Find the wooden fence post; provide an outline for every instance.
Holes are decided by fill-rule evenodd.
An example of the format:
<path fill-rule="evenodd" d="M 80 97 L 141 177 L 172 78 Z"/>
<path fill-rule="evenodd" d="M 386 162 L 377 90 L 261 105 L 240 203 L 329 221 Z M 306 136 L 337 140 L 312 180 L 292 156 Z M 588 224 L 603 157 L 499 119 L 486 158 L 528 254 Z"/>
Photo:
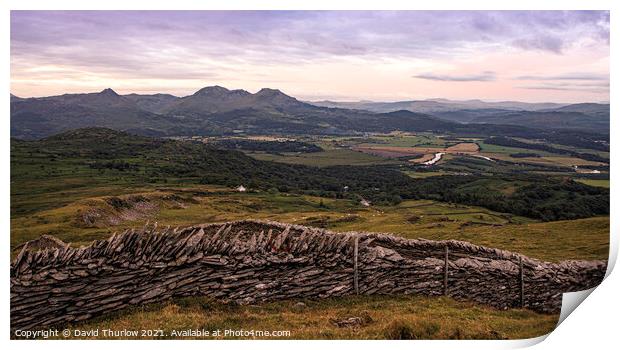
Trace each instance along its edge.
<path fill-rule="evenodd" d="M 520 290 L 520 307 L 523 308 L 525 307 L 524 302 L 524 274 L 522 257 L 519 257 L 519 270 Z"/>
<path fill-rule="evenodd" d="M 443 286 L 444 288 L 443 293 L 444 295 L 448 295 L 448 271 L 449 265 L 448 263 L 449 249 L 447 245 L 445 247 L 445 259 L 444 264 L 445 262 L 444 275 L 444 279 Z"/>
<path fill-rule="evenodd" d="M 359 238 L 356 234 L 354 242 L 354 288 L 356 295 L 359 295 L 359 291 L 358 270 L 358 252 Z"/>

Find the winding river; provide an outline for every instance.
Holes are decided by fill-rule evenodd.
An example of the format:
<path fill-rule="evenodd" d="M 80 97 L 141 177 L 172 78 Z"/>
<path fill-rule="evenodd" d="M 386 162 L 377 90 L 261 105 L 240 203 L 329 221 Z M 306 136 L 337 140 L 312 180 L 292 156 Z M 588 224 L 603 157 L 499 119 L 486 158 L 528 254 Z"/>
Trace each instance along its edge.
<path fill-rule="evenodd" d="M 422 163 L 424 165 L 432 165 L 438 162 L 442 157 L 445 153 L 441 152 L 439 153 L 435 153 L 434 157 L 430 160 Z"/>

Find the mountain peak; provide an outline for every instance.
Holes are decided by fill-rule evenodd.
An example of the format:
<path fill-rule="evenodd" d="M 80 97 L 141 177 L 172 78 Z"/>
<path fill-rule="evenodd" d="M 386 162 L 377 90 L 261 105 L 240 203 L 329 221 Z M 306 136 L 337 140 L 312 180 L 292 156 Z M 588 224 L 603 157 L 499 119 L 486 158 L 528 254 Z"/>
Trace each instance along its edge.
<path fill-rule="evenodd" d="M 298 102 L 295 98 L 288 95 L 277 89 L 263 88 L 254 94 L 259 100 L 268 101 L 274 102 L 279 101 L 279 103 L 285 102 L 289 103 Z"/>
<path fill-rule="evenodd" d="M 256 95 L 268 96 L 279 95 L 286 95 L 279 90 L 280 89 L 263 88 L 256 93 Z"/>
<path fill-rule="evenodd" d="M 103 90 L 98 94 L 104 95 L 111 96 L 119 96 L 114 90 L 110 88 L 107 88 Z"/>
<path fill-rule="evenodd" d="M 201 89 L 197 91 L 194 95 L 221 95 L 230 92 L 228 89 L 218 85 L 214 85 L 216 86 L 208 86 Z"/>

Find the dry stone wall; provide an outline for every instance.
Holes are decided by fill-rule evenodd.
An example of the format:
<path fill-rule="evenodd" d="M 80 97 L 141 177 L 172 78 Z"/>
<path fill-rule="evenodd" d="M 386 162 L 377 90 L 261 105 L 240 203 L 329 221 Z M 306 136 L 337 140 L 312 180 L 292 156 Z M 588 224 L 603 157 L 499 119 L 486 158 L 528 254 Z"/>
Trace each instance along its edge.
<path fill-rule="evenodd" d="M 323 298 L 355 294 L 399 294 L 448 295 L 457 299 L 471 300 L 498 308 L 525 307 L 541 312 L 557 312 L 561 308 L 561 293 L 587 289 L 598 285 L 605 275 L 606 263 L 602 261 L 568 261 L 557 264 L 538 261 L 518 254 L 457 241 L 410 240 L 383 234 L 361 232 L 335 233 L 325 230 L 274 222 L 239 221 L 227 223 L 199 225 L 175 230 L 154 228 L 128 231 L 79 249 L 66 246 L 36 251 L 24 248 L 11 265 L 11 328 L 28 329 L 79 321 L 130 306 L 162 301 L 170 298 L 200 295 L 241 303 L 251 303 L 291 298 Z"/>

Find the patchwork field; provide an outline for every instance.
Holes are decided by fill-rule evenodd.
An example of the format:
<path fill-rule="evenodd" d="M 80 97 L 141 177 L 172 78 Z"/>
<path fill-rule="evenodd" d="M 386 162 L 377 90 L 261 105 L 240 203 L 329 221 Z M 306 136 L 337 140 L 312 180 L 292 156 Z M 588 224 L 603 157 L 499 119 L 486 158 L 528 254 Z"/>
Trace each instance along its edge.
<path fill-rule="evenodd" d="M 590 161 L 574 157 L 555 155 L 543 155 L 539 157 L 528 157 L 516 158 L 512 157 L 507 153 L 503 153 L 483 152 L 484 155 L 493 159 L 503 160 L 513 162 L 554 166 L 572 167 L 575 166 L 597 166 L 604 165 L 604 163 Z"/>
<path fill-rule="evenodd" d="M 397 157 L 421 155 L 430 156 L 437 152 L 441 152 L 449 154 L 477 154 L 479 149 L 478 145 L 474 143 L 459 143 L 448 147 L 408 147 L 386 146 L 355 146 L 351 148 L 356 151 L 386 157 Z"/>
<path fill-rule="evenodd" d="M 421 164 L 431 160 L 437 152 L 445 153 L 441 160 L 433 166 L 446 173 L 467 172 L 473 170 L 451 166 L 449 169 L 440 169 L 451 159 L 462 160 L 473 157 L 493 159 L 506 162 L 503 166 L 509 172 L 511 167 L 506 163 L 512 163 L 515 170 L 524 171 L 522 166 L 535 167 L 527 171 L 538 172 L 547 167 L 542 173 L 569 176 L 577 178 L 578 173 L 591 170 L 575 170 L 574 167 L 606 167 L 606 163 L 584 159 L 573 156 L 547 152 L 539 150 L 486 144 L 482 138 L 454 138 L 440 135 L 399 133 L 395 134 L 343 137 L 298 138 L 300 140 L 320 146 L 325 151 L 313 153 L 283 153 L 247 152 L 247 154 L 257 159 L 292 164 L 298 164 L 322 167 L 337 165 L 388 165 L 399 164 L 403 166 Z M 590 153 L 608 158 L 609 153 L 566 146 L 554 145 L 556 148 L 570 151 Z M 493 172 L 499 168 L 497 164 L 491 162 L 473 168 L 482 171 L 486 167 Z M 404 171 L 416 178 L 426 177 L 409 170 Z M 519 142 L 536 143 L 532 140 L 516 138 Z"/>

